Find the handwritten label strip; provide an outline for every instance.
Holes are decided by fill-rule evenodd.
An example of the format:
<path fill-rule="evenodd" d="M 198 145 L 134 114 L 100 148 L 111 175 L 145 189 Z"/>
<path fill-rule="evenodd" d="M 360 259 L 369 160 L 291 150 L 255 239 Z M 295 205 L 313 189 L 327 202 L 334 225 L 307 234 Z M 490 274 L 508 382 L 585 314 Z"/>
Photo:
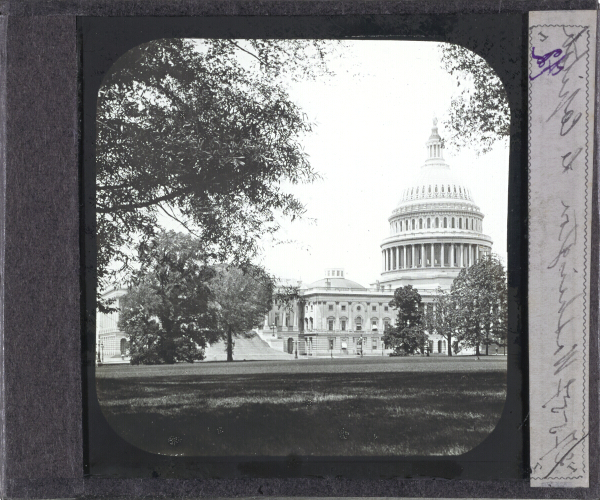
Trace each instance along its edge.
<path fill-rule="evenodd" d="M 529 320 L 531 486 L 538 487 L 589 487 L 588 452 L 589 364 L 590 254 L 592 202 L 595 50 L 596 36 L 596 11 L 591 11 L 530 12 L 529 23 Z"/>

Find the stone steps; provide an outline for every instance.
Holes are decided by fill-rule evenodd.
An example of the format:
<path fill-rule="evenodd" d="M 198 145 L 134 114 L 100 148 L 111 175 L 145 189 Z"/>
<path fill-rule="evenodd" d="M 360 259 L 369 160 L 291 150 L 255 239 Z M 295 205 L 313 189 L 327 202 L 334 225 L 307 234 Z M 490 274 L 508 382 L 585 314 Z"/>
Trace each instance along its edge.
<path fill-rule="evenodd" d="M 254 337 L 248 338 L 239 337 L 234 339 L 235 343 L 233 351 L 233 357 L 234 361 L 251 360 L 273 360 L 294 359 L 294 355 L 273 349 L 269 345 L 256 334 Z M 205 353 L 205 361 L 226 361 L 227 357 L 225 341 L 221 341 L 206 348 Z"/>

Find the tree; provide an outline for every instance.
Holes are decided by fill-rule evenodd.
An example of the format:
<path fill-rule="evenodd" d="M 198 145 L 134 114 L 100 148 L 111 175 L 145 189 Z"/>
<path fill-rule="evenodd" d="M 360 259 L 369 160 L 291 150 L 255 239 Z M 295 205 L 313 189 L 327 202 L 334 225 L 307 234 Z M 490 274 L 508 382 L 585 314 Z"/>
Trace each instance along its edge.
<path fill-rule="evenodd" d="M 441 62 L 443 67 L 456 78 L 458 87 L 462 85 L 463 89 L 460 94 L 452 99 L 448 118 L 443 125 L 451 132 L 447 144 L 456 149 L 460 149 L 466 146 L 474 149 L 480 154 L 489 152 L 494 144 L 498 141 L 508 137 L 510 132 L 510 111 L 506 91 L 502 82 L 491 66 L 481 57 L 465 47 L 454 44 L 441 44 Z"/>
<path fill-rule="evenodd" d="M 423 326 L 423 316 L 420 311 L 421 297 L 417 290 L 410 285 L 397 288 L 394 293 L 394 298 L 390 301 L 389 305 L 398 311 L 396 325 L 385 330 L 383 340 L 385 344 L 394 349 L 395 354 L 413 354 L 418 350 L 424 351 L 427 338 Z"/>
<path fill-rule="evenodd" d="M 507 332 L 507 290 L 506 273 L 502 264 L 498 257 L 493 255 L 484 255 L 479 261 L 470 267 L 462 269 L 452 285 L 450 294 L 457 305 L 454 321 L 458 334 L 457 338 L 466 346 L 475 348 L 477 357 L 480 355 L 480 348 L 482 344 L 486 346 L 486 355 L 489 354 L 489 344 L 494 343 L 502 345 L 506 342 Z"/>
<path fill-rule="evenodd" d="M 243 268 L 228 266 L 218 266 L 215 277 L 211 280 L 210 287 L 216 310 L 216 331 L 218 335 L 226 338 L 227 344 L 227 361 L 233 361 L 233 336 L 239 336 L 252 337 L 252 329 L 261 325 L 273 302 L 273 279 L 258 266 L 247 266 Z"/>
<path fill-rule="evenodd" d="M 204 347 L 218 339 L 216 331 L 216 309 L 211 303 L 212 298 L 209 283 L 215 275 L 215 270 L 207 264 L 202 244 L 189 235 L 162 231 L 147 245 L 142 245 L 139 250 L 140 267 L 133 277 L 131 287 L 121 301 L 119 328 L 129 336 L 131 364 L 170 364 L 180 361 L 191 362 L 204 359 Z"/>
<path fill-rule="evenodd" d="M 452 343 L 458 326 L 457 317 L 457 304 L 454 296 L 448 291 L 438 288 L 433 303 L 434 312 L 426 314 L 425 323 L 430 333 L 434 332 L 446 339 L 448 356 L 452 356 Z"/>
<path fill-rule="evenodd" d="M 312 78 L 327 73 L 326 58 L 332 42 L 313 40 L 214 40 L 160 39 L 141 45 L 127 52 L 114 65 L 104 79 L 97 101 L 96 173 L 96 228 L 91 228 L 96 236 L 97 251 L 98 309 L 104 313 L 111 309 L 99 295 L 121 276 L 131 273 L 136 264 L 130 249 L 154 239 L 159 215 L 177 220 L 203 243 L 205 254 L 216 261 L 229 261 L 242 266 L 250 261 L 257 249 L 257 239 L 278 229 L 276 212 L 292 219 L 302 216 L 305 210 L 301 202 L 283 188 L 287 184 L 311 182 L 318 177 L 300 143 L 300 138 L 313 129 L 303 111 L 290 100 L 281 76 L 286 75 L 293 79 Z"/>

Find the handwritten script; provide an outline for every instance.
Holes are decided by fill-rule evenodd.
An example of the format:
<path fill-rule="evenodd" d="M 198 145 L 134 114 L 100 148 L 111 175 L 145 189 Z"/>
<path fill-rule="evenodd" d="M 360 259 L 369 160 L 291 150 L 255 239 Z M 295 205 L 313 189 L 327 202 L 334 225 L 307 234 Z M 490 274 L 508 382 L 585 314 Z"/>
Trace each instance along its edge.
<path fill-rule="evenodd" d="M 594 56 L 595 20 L 558 21 L 555 17 L 562 12 L 533 13 L 530 17 L 529 106 L 530 166 L 530 255 L 529 260 L 530 402 L 531 482 L 533 486 L 583 487 L 588 485 L 588 403 L 589 275 L 592 156 L 592 128 L 588 121 L 593 115 L 593 70 Z"/>

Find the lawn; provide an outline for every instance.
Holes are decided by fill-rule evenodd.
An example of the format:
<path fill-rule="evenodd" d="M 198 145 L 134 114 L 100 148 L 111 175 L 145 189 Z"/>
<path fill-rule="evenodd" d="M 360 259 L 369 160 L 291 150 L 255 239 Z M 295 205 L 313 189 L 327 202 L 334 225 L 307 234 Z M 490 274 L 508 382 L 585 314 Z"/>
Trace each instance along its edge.
<path fill-rule="evenodd" d="M 110 425 L 127 441 L 149 452 L 174 455 L 219 456 L 287 456 L 291 454 L 322 456 L 443 455 L 461 454 L 476 446 L 493 430 L 501 414 L 506 394 L 506 357 L 477 358 L 472 357 L 331 359 L 182 364 L 171 366 L 138 366 L 120 365 L 98 367 L 96 374 L 97 391 L 102 410 Z"/>

